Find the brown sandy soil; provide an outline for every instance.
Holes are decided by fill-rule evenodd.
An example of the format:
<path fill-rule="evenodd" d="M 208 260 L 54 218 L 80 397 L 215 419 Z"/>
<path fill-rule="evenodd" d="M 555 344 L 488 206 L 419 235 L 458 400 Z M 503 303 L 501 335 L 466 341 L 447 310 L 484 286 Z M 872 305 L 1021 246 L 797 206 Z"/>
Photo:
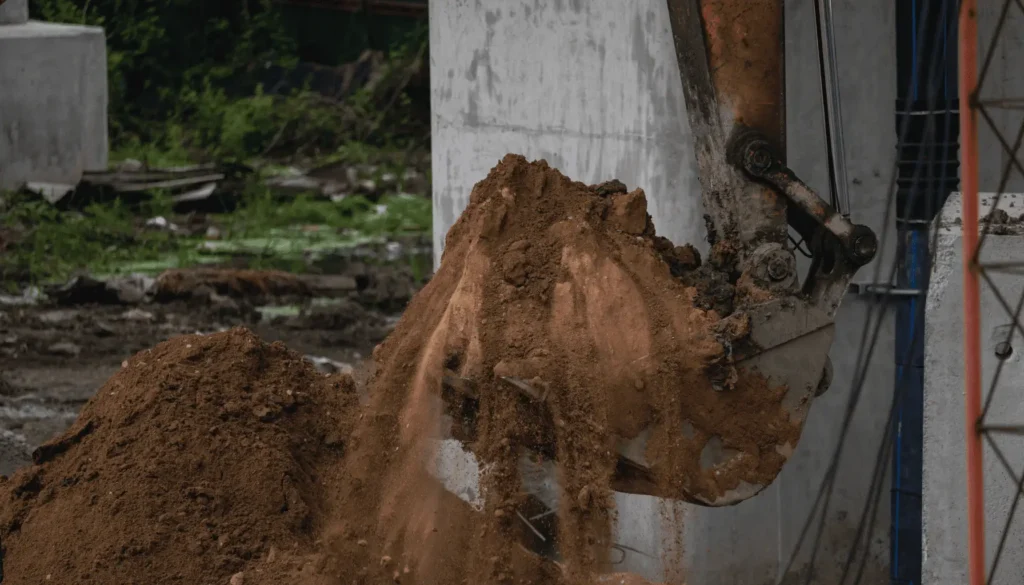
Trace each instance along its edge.
<path fill-rule="evenodd" d="M 690 247 L 676 247 L 654 233 L 643 193 L 612 184 L 594 188 L 571 181 L 546 165 L 509 155 L 474 189 L 469 207 L 448 235 L 442 267 L 410 304 L 392 334 L 376 348 L 368 402 L 359 407 L 355 385 L 346 377 L 324 377 L 297 355 L 242 330 L 180 338 L 136 355 L 94 396 L 70 430 L 36 451 L 39 465 L 23 470 L 0 490 L 6 500 L 0 526 L 9 583 L 36 582 L 59 575 L 57 582 L 243 583 L 357 584 L 539 584 L 642 583 L 627 575 L 608 575 L 618 443 L 653 428 L 646 452 L 654 483 L 683 497 L 712 497 L 739 484 L 772 478 L 783 460 L 776 448 L 798 435 L 779 405 L 783 391 L 731 372 L 725 344 L 747 334 L 741 299 L 730 299 Z M 516 461 L 528 451 L 556 459 L 562 491 L 557 536 L 562 562 L 546 561 L 521 547 L 516 510 L 527 502 Z M 484 513 L 476 513 L 427 474 L 433 438 L 458 434 L 484 464 Z M 706 446 L 714 442 L 734 454 L 727 468 L 702 464 Z M 442 402 L 445 377 L 462 380 L 462 397 Z M 449 428 L 453 407 L 474 411 Z M 729 391 L 714 390 L 709 372 Z M 522 392 L 510 380 L 529 385 Z"/>
<path fill-rule="evenodd" d="M 444 257 L 435 277 L 413 300 L 393 334 L 374 351 L 376 373 L 370 388 L 370 414 L 358 423 L 345 469 L 350 478 L 338 495 L 337 529 L 331 534 L 338 575 L 359 574 L 361 583 L 388 583 L 396 575 L 376 560 L 391 559 L 417 583 L 589 583 L 595 574 L 608 573 L 617 444 L 653 427 L 646 451 L 655 484 L 682 499 L 714 497 L 743 483 L 768 483 L 785 460 L 778 447 L 795 441 L 799 432 L 781 406 L 784 388 L 769 388 L 759 376 L 731 374 L 725 343 L 743 338 L 748 331 L 741 298 L 732 300 L 726 316 L 713 308 L 719 291 L 709 283 L 691 247 L 676 247 L 654 233 L 643 193 L 608 184 L 595 188 L 571 181 L 545 164 L 509 154 L 473 190 L 469 206 L 447 235 Z M 557 459 L 561 491 L 557 536 L 562 562 L 559 572 L 520 553 L 518 509 L 528 501 L 516 462 L 530 451 Z M 487 470 L 481 479 L 486 505 L 470 536 L 450 526 L 456 516 L 441 489 L 419 470 L 430 456 L 430 440 L 450 432 L 470 446 Z M 709 443 L 730 455 L 723 466 L 702 461 Z M 438 395 L 455 379 L 461 396 L 443 405 Z M 711 373 L 722 373 L 727 392 L 714 390 Z M 510 380 L 528 383 L 529 391 L 518 391 Z M 446 412 L 456 422 L 446 430 Z"/>
<path fill-rule="evenodd" d="M 183 336 L 134 355 L 86 405 L 69 431 L 35 450 L 32 465 L 1 485 L 0 537 L 3 548 L 4 583 L 179 583 L 226 582 L 232 575 L 245 570 L 268 577 L 294 570 L 289 557 L 308 555 L 315 542 L 326 495 L 322 475 L 340 462 L 358 400 L 353 380 L 347 376 L 325 376 L 280 343 L 268 345 L 244 329 L 206 336 Z"/>
<path fill-rule="evenodd" d="M 336 267 L 345 274 L 323 277 L 279 277 L 271 281 L 301 282 L 315 297 L 288 295 L 289 290 L 267 286 L 218 286 L 252 281 L 257 272 L 231 271 L 238 279 L 206 271 L 186 277 L 178 273 L 162 282 L 176 284 L 175 294 L 154 295 L 164 300 L 124 303 L 64 298 L 33 306 L 0 306 L 0 475 L 7 475 L 28 462 L 29 451 L 68 427 L 84 404 L 131 355 L 178 335 L 222 331 L 238 325 L 248 326 L 268 341 L 281 341 L 304 355 L 322 358 L 321 367 L 327 370 L 349 363 L 358 370 L 373 348 L 392 330 L 399 313 L 419 286 L 403 269 L 383 263 L 349 263 Z M 322 292 L 315 286 L 339 279 L 348 279 L 353 287 L 341 296 L 333 289 L 334 298 L 317 298 Z M 291 311 L 274 312 L 277 305 Z"/>

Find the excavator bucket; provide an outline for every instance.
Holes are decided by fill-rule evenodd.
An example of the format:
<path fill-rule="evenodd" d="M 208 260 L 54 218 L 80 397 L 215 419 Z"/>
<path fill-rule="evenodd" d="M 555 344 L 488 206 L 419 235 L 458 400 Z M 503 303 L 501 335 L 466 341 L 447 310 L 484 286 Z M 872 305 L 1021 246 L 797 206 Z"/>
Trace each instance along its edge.
<path fill-rule="evenodd" d="M 569 487 L 580 491 L 579 482 L 559 471 L 559 462 L 574 457 L 564 426 L 567 418 L 592 427 L 585 436 L 611 439 L 612 490 L 713 506 L 728 506 L 749 499 L 771 484 L 795 449 L 811 403 L 832 382 L 829 358 L 835 313 L 856 270 L 872 259 L 878 245 L 871 230 L 853 224 L 813 192 L 785 164 L 783 4 L 781 0 L 667 0 L 701 185 L 711 249 L 705 261 L 655 235 L 643 194 L 608 184 L 583 191 L 543 165 L 509 157 L 475 188 L 469 207 L 448 235 L 442 266 L 422 301 L 444 312 L 427 335 L 435 347 L 420 358 L 414 380 L 435 380 L 445 420 L 431 470 L 447 489 L 482 511 L 488 496 L 483 481 L 495 449 L 516 453 L 516 480 L 524 493 L 514 515 L 523 542 L 540 554 L 557 557 L 556 526 Z M 789 230 L 807 241 L 815 258 L 807 275 L 798 274 Z M 581 385 L 608 389 L 600 404 L 579 405 L 566 392 L 588 393 Z M 585 509 L 593 499 L 585 484 L 572 506 Z M 500 424 L 509 437 L 498 448 L 490 444 Z M 589 419 L 585 408 L 604 408 L 604 423 Z M 563 189 L 554 209 L 552 189 Z M 539 254 L 555 265 L 537 266 Z M 486 351 L 502 354 L 496 365 Z M 503 273 L 498 285 L 488 279 Z M 520 322 L 533 314 L 537 322 Z"/>

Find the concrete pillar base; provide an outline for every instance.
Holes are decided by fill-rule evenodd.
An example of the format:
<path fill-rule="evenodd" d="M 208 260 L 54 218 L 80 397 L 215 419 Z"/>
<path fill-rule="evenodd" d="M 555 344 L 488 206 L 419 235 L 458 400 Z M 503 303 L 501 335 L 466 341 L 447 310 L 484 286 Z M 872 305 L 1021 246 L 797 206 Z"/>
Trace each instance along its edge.
<path fill-rule="evenodd" d="M 963 325 L 962 198 L 959 192 L 950 195 L 933 226 L 936 245 L 925 314 L 925 380 L 922 517 L 922 583 L 926 585 L 954 585 L 968 582 L 967 569 L 968 534 L 967 525 L 966 433 L 964 415 L 963 339 L 966 332 Z M 1013 309 L 1024 292 L 1024 280 L 1011 270 L 989 270 L 989 280 L 982 280 L 980 301 L 983 401 L 992 400 L 985 424 L 1015 426 L 1024 421 L 1024 408 L 1020 388 L 1024 373 L 1024 346 L 1013 315 L 1002 305 L 1005 299 Z M 1004 468 L 993 448 L 986 442 L 983 455 L 986 560 L 991 563 L 1019 488 Z M 1024 225 L 1017 221 L 1024 206 L 1024 193 L 1002 193 L 997 206 L 1014 220 L 985 239 L 981 260 L 987 263 L 1020 262 L 1024 254 Z M 1024 532 L 1019 528 L 1020 510 L 1009 532 L 996 575 L 989 577 L 992 583 L 1019 583 L 1024 571 Z M 1024 466 L 1024 450 L 1019 436 L 999 432 L 992 437 L 1015 474 Z M 979 194 L 979 218 L 986 218 L 996 207 L 995 193 Z M 1009 341 L 1010 352 L 998 350 L 1000 344 Z"/>
<path fill-rule="evenodd" d="M 29 21 L 22 24 L 0 25 L 0 189 L 14 189 L 29 181 L 77 184 L 83 171 L 106 169 L 108 156 L 107 117 L 107 71 L 105 37 L 103 28 L 65 25 Z M 20 0 L 8 0 L 1 8 L 9 18 L 11 9 L 17 9 Z"/>

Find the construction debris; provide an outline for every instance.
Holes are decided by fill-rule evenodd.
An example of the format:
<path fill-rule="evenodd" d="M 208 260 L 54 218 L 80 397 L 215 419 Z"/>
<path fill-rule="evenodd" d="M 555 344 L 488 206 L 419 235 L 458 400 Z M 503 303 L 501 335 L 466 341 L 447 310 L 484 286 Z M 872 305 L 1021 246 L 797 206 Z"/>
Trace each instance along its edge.
<path fill-rule="evenodd" d="M 147 167 L 140 162 L 130 160 L 109 171 L 85 171 L 77 184 L 27 183 L 24 189 L 39 195 L 52 204 L 64 209 L 81 209 L 92 203 L 111 201 L 115 199 L 130 202 L 148 199 L 155 192 L 167 193 L 179 211 L 201 209 L 224 211 L 234 208 L 243 183 L 254 171 L 247 166 L 236 164 L 209 164 L 174 167 Z"/>
<path fill-rule="evenodd" d="M 143 302 L 151 293 L 155 280 L 151 277 L 143 275 L 133 275 L 109 278 L 105 280 L 99 280 L 87 275 L 74 276 L 66 284 L 48 289 L 46 295 L 60 305 L 103 304 L 137 304 Z"/>

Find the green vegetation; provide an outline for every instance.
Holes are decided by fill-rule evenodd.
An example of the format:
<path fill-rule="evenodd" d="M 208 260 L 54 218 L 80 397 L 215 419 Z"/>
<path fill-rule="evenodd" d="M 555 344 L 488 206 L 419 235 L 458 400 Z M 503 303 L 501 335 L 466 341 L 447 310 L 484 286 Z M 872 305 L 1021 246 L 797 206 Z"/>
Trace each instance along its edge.
<path fill-rule="evenodd" d="M 186 225 L 189 218 L 173 216 L 170 196 L 153 192 L 143 203 L 103 202 L 78 210 L 59 210 L 32 193 L 0 194 L 0 289 L 61 280 L 81 270 L 98 275 L 128 272 L 149 272 L 204 263 L 241 262 L 253 267 L 307 269 L 311 255 L 400 234 L 428 233 L 431 225 L 429 198 L 386 192 L 376 203 L 356 194 L 334 201 L 309 195 L 285 200 L 274 196 L 262 180 L 292 165 L 311 167 L 329 163 L 363 164 L 399 176 L 429 148 L 429 122 L 422 99 L 418 104 L 409 90 L 410 81 L 424 66 L 427 39 L 425 22 L 405 27 L 401 41 L 380 57 L 365 60 L 370 73 L 342 98 L 327 97 L 311 90 L 308 80 L 287 91 L 267 91 L 267 80 L 285 75 L 298 63 L 297 38 L 283 23 L 281 5 L 270 0 L 249 0 L 242 4 L 220 0 L 169 0 L 157 3 L 134 0 L 31 0 L 30 8 L 35 19 L 103 26 L 107 33 L 111 162 L 135 159 L 151 166 L 173 166 L 202 162 L 243 162 L 261 171 L 246 183 L 233 213 L 207 215 L 199 232 Z M 147 226 L 145 221 L 158 216 L 183 227 L 177 231 Z M 205 226 L 217 235 L 208 237 Z"/>
<path fill-rule="evenodd" d="M 280 81 L 283 73 L 298 64 L 296 31 L 287 29 L 281 5 L 271 0 L 252 0 L 242 3 L 219 0 L 168 0 L 156 3 L 139 0 L 31 0 L 30 9 L 36 19 L 103 26 L 107 34 L 111 145 L 116 156 L 126 158 L 138 153 L 151 161 L 195 159 L 243 159 L 273 155 L 323 156 L 331 153 L 340 145 L 352 141 L 380 146 L 405 148 L 426 146 L 430 126 L 405 89 L 426 56 L 427 29 L 424 23 L 418 23 L 387 51 L 387 59 L 372 81 L 340 101 L 325 98 L 302 87 L 270 96 L 262 86 L 269 78 Z"/>
<path fill-rule="evenodd" d="M 319 255 L 401 234 L 422 234 L 430 230 L 430 200 L 416 196 L 384 196 L 377 205 L 360 196 L 351 196 L 337 203 L 304 197 L 285 202 L 274 200 L 266 190 L 245 199 L 245 204 L 232 214 L 210 215 L 198 230 L 186 231 L 184 218 L 173 218 L 168 200 L 158 197 L 134 210 L 119 202 L 90 205 L 81 212 L 58 211 L 48 203 L 32 196 L 15 195 L 0 210 L 0 233 L 6 230 L 20 239 L 19 243 L 0 257 L 0 277 L 9 284 L 20 282 L 46 283 L 64 280 L 77 271 L 87 270 L 96 275 L 142 272 L 155 273 L 170 268 L 232 260 L 250 267 L 302 270 Z M 145 225 L 145 217 L 165 217 L 169 223 L 181 222 L 179 230 Z M 211 240 L 205 232 L 207 225 L 219 235 Z"/>

